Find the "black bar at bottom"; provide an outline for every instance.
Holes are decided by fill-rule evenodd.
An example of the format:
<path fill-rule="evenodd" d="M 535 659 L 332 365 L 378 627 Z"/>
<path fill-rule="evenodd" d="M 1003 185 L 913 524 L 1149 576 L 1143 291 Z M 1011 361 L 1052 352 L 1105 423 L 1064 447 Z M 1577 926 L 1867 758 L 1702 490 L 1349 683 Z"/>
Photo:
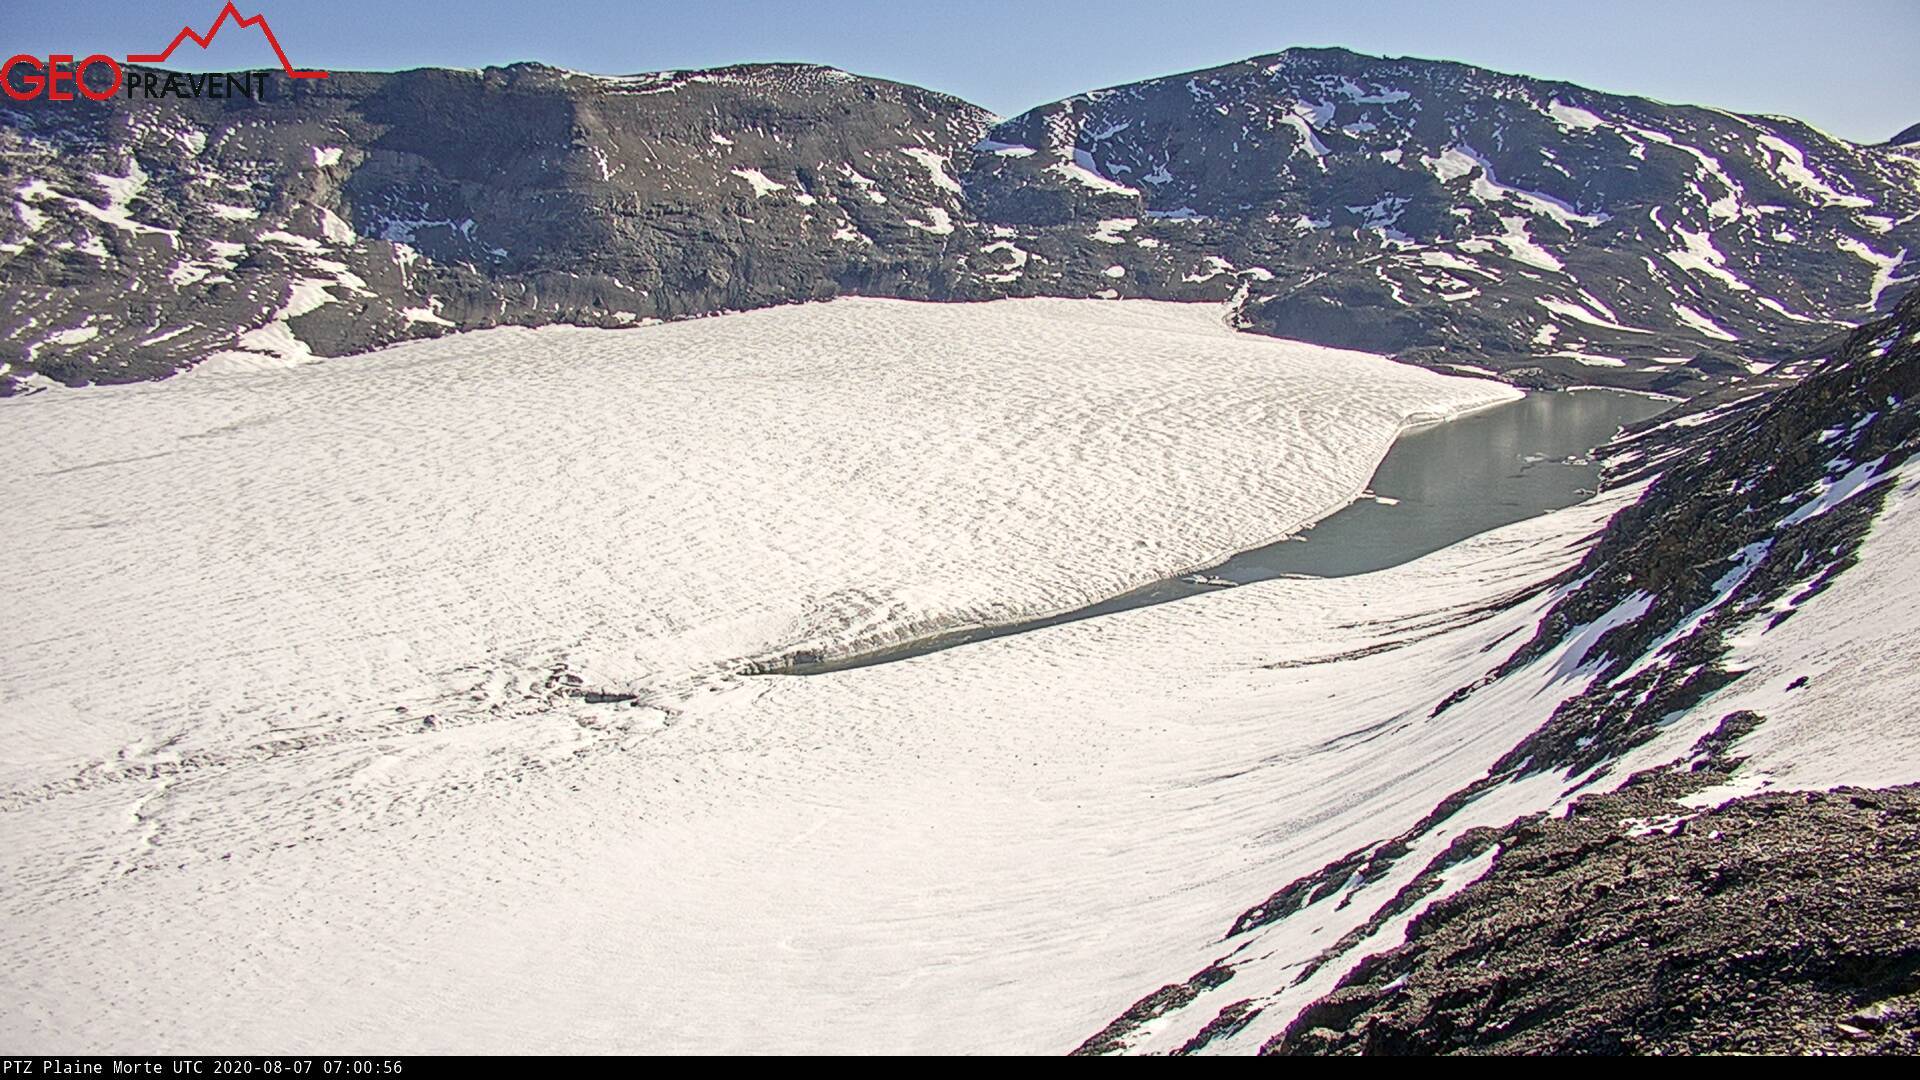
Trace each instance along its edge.
<path fill-rule="evenodd" d="M 111 1078 L 173 1077 L 188 1080 L 347 1080 L 354 1078 L 420 1078 L 469 1075 L 477 1067 L 493 1070 L 522 1064 L 535 1065 L 550 1073 L 557 1062 L 578 1065 L 587 1072 L 598 1062 L 613 1060 L 600 1058 L 445 1056 L 322 1055 L 86 1056 L 33 1055 L 29 1056 L 0 1056 L 0 1080 L 20 1078 L 94 1077 Z"/>

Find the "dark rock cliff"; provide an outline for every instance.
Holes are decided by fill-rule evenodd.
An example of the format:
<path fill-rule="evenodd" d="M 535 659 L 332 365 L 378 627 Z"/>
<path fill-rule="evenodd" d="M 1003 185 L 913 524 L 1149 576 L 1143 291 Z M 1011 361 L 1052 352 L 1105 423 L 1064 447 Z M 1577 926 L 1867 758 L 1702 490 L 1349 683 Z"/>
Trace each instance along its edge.
<path fill-rule="evenodd" d="M 1293 974 L 1297 983 L 1327 965 L 1349 964 L 1333 992 L 1305 1009 L 1268 1052 L 1909 1050 L 1920 1035 L 1920 924 L 1908 918 L 1918 864 L 1904 853 L 1916 803 L 1912 790 L 1740 799 L 1666 836 L 1622 833 L 1622 819 L 1694 818 L 1678 799 L 1733 775 L 1740 739 L 1768 721 L 1757 713 L 1731 714 L 1680 763 L 1624 778 L 1617 791 L 1586 797 L 1566 820 L 1526 817 L 1502 827 L 1462 830 L 1362 925 Z M 1249 936 L 1358 881 L 1381 881 L 1420 846 L 1457 828 L 1461 813 L 1514 782 L 1546 775 L 1605 791 L 1620 760 L 1746 672 L 1730 662 L 1729 637 L 1744 626 L 1786 623 L 1851 567 L 1900 470 L 1920 448 L 1920 293 L 1910 294 L 1888 318 L 1856 329 L 1793 385 L 1728 401 L 1623 438 L 1606 451 L 1613 483 L 1655 478 L 1636 502 L 1613 517 L 1531 638 L 1487 674 L 1440 701 L 1436 718 L 1577 639 L 1586 645 L 1567 661 L 1592 677 L 1474 782 L 1446 797 L 1416 823 L 1284 885 L 1234 920 L 1224 939 L 1236 950 L 1193 978 L 1227 986 Z M 1123 1050 L 1144 1024 L 1198 997 L 1192 979 L 1151 994 L 1083 1047 L 1084 1053 Z M 1234 986 L 1237 1003 L 1210 1020 L 1190 1050 L 1242 1028 L 1268 986 Z M 1453 866 L 1491 852 L 1491 869 L 1476 886 L 1421 912 Z M 1405 913 L 1418 911 L 1405 946 L 1368 959 L 1355 953 L 1370 935 Z"/>
<path fill-rule="evenodd" d="M 1760 376 L 1766 364 L 1888 308 L 1920 239 L 1920 155 L 1902 146 L 1856 147 L 1789 121 L 1673 106 L 1447 63 L 1298 50 L 1083 95 L 1001 122 L 951 96 L 823 68 L 784 64 L 603 78 L 527 64 L 476 71 L 343 72 L 300 84 L 270 74 L 265 98 L 9 102 L 0 118 L 0 390 L 158 378 L 216 355 L 230 363 L 287 363 L 462 329 L 558 322 L 608 327 L 847 294 L 950 300 L 1032 295 L 1134 297 L 1227 302 L 1238 324 L 1259 332 L 1377 351 L 1436 366 L 1469 362 L 1530 386 L 1600 383 L 1689 394 Z"/>

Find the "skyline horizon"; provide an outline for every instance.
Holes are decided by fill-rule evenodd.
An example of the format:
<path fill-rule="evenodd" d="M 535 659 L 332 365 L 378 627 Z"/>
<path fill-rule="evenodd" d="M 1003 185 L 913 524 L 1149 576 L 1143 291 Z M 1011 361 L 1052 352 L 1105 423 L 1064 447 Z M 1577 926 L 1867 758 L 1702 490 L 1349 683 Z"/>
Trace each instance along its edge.
<path fill-rule="evenodd" d="M 1125 82 L 1089 87 L 1062 97 L 1035 102 L 1013 112 L 998 112 L 963 94 L 937 86 L 849 68 L 822 61 L 802 58 L 749 58 L 700 67 L 670 67 L 635 69 L 626 71 L 581 69 L 530 57 L 480 65 L 421 64 L 385 67 L 330 67 L 330 74 L 397 74 L 413 71 L 481 71 L 527 65 L 603 78 L 621 78 L 651 74 L 723 70 L 736 67 L 785 66 L 826 68 L 862 78 L 909 86 L 950 97 L 989 112 L 999 121 L 1012 120 L 1027 112 L 1065 100 L 1155 81 L 1193 75 L 1294 52 L 1340 52 L 1381 61 L 1456 65 L 1505 76 L 1568 86 L 1611 97 L 1641 99 L 1663 106 L 1697 108 L 1768 119 L 1788 120 L 1807 126 L 1827 136 L 1860 146 L 1884 145 L 1905 131 L 1920 127 L 1920 118 L 1877 139 L 1859 140 L 1829 130 L 1805 117 L 1790 113 L 1734 110 L 1708 101 L 1667 99 L 1523 71 L 1492 67 L 1446 57 L 1371 52 L 1344 45 L 1298 44 L 1271 51 L 1259 52 L 1197 67 L 1169 71 Z M 122 61 L 122 65 L 200 74 L 224 68 Z M 233 70 L 274 71 L 271 66 Z"/>
<path fill-rule="evenodd" d="M 1701 3 L 1676 12 L 1648 0 L 1624 0 L 1613 23 L 1580 25 L 1578 38 L 1533 32 L 1535 24 L 1570 5 L 1488 0 L 1469 10 L 1437 14 L 1424 4 L 1385 0 L 1329 11 L 1288 3 L 1244 7 L 1215 0 L 1193 0 L 1190 20 L 1145 36 L 1136 29 L 1155 8 L 1141 0 L 1059 5 L 1043 11 L 987 0 L 958 23 L 925 3 L 848 0 L 802 13 L 758 0 L 716 0 L 693 14 L 675 5 L 589 1 L 543 8 L 538 18 L 521 4 L 476 0 L 462 19 L 450 23 L 429 6 L 390 0 L 343 0 L 324 6 L 256 0 L 233 8 L 242 18 L 264 15 L 303 66 L 340 71 L 390 72 L 424 68 L 477 69 L 527 63 L 596 74 L 702 70 L 746 64 L 814 64 L 948 94 L 1004 118 L 1086 92 L 1215 68 L 1298 49 L 1339 49 L 1369 57 L 1452 63 L 1620 96 L 1796 120 L 1858 146 L 1885 142 L 1919 123 L 1903 103 L 1920 99 L 1920 77 L 1903 58 L 1920 46 L 1920 25 L 1899 0 L 1858 0 L 1847 7 L 1854 18 L 1811 18 L 1787 3 Z M 131 9 L 31 7 L 15 13 L 8 53 L 143 54 L 189 30 L 209 31 L 227 0 L 163 0 Z M 199 46 L 197 33 L 166 66 L 191 72 L 269 68 L 262 40 L 229 34 Z M 1862 22 L 1885 24 L 1864 42 L 1846 32 Z M 951 33 L 926 34 L 935 23 Z M 1783 69 L 1808 77 L 1780 78 Z"/>

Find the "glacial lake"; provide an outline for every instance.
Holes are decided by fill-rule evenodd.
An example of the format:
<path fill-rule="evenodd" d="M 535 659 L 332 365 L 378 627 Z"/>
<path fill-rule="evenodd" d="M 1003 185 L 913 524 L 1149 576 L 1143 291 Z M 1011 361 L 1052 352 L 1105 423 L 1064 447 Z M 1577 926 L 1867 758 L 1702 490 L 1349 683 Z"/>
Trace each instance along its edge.
<path fill-rule="evenodd" d="M 1643 395 L 1595 389 L 1530 393 L 1521 400 L 1403 432 L 1377 468 L 1365 496 L 1291 538 L 1240 553 L 1202 572 L 1161 580 L 1072 611 L 1019 622 L 956 630 L 861 654 L 821 662 L 801 657 L 771 673 L 807 675 L 871 666 L 980 641 L 1281 577 L 1342 577 L 1396 566 L 1483 532 L 1581 502 L 1594 495 L 1600 470 L 1590 453 L 1627 426 L 1665 412 L 1675 403 Z"/>

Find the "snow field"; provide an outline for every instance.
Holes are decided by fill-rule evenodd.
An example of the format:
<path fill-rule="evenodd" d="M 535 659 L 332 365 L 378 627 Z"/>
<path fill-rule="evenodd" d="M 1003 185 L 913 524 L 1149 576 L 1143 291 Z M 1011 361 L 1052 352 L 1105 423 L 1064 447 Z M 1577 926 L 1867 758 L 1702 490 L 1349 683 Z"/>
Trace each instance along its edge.
<path fill-rule="evenodd" d="M 625 708 L 569 701 L 508 721 L 278 743 L 152 775 L 94 771 L 56 793 L 8 799 L 0 840 L 15 862 L 0 900 L 10 934 L 0 1007 L 11 1042 L 50 1049 L 101 1044 L 410 1050 L 1068 1050 L 1153 987 L 1180 980 L 1232 947 L 1219 940 L 1233 916 L 1287 878 L 1411 822 L 1506 751 L 1558 698 L 1515 683 L 1430 721 L 1426 714 L 1463 671 L 1490 664 L 1545 611 L 1547 596 L 1486 617 L 1475 608 L 1567 568 L 1614 505 L 1588 504 L 1498 531 L 1388 572 L 1342 579 L 1274 581 L 832 676 L 739 680 L 687 699 L 678 723 L 655 732 Z M 1283 924 L 1297 963 L 1372 910 L 1364 898 L 1345 911 Z"/>
<path fill-rule="evenodd" d="M 1231 903 L 1214 862 L 1250 858 L 1217 827 L 1268 828 L 1184 789 L 1244 754 L 1185 697 L 1218 634 L 1159 636 L 1114 654 L 1104 619 L 1029 649 L 989 646 L 820 682 L 739 678 L 742 660 L 795 648 L 856 649 L 951 625 L 1065 609 L 1257 544 L 1334 510 L 1359 493 L 1400 426 L 1510 399 L 1515 391 L 1350 353 L 1232 333 L 1213 306 L 1044 300 L 954 306 L 854 299 L 618 332 L 558 328 L 461 335 L 344 360 L 0 402 L 9 573 L 0 585 L 0 850 L 5 852 L 0 1036 L 39 1048 L 991 1048 L 1062 1049 L 1135 987 L 1145 957 L 1128 940 L 1180 941 Z M 1304 584 L 1265 616 L 1244 602 L 1214 609 L 1276 628 L 1327 602 Z M 1177 722 L 1114 689 L 1117 683 L 1180 696 Z M 1143 842 L 1165 806 L 1198 814 Z"/>
<path fill-rule="evenodd" d="M 151 742 L 198 750 L 277 731 L 381 728 L 402 708 L 452 719 L 542 703 L 557 672 L 592 689 L 671 700 L 753 658 L 791 649 L 855 650 L 961 623 L 1001 621 L 1073 607 L 1216 559 L 1307 523 L 1356 496 L 1402 423 L 1515 397 L 1500 384 L 1438 375 L 1359 354 L 1234 334 L 1212 306 L 1043 300 L 955 306 L 849 299 L 628 331 L 502 330 L 401 346 L 360 359 L 7 402 L 0 410 L 10 464 L 0 494 L 16 512 L 0 528 L 14 559 L 3 600 L 18 631 L 0 643 L 0 693 L 14 766 L 104 759 Z"/>
<path fill-rule="evenodd" d="M 0 668 L 3 749 L 0 1036 L 35 1051 L 82 1049 L 1066 1051 L 1153 990 L 1230 956 L 1236 976 L 1129 1037 L 1133 1051 L 1176 1050 L 1230 1003 L 1252 999 L 1260 1014 L 1207 1052 L 1252 1052 L 1363 955 L 1398 943 L 1412 911 L 1296 986 L 1302 966 L 1368 918 L 1461 831 L 1564 805 L 1584 781 L 1550 774 L 1494 789 L 1418 842 L 1390 871 L 1228 941 L 1232 919 L 1296 877 L 1402 830 L 1476 778 L 1593 676 L 1599 624 L 1434 717 L 1434 705 L 1511 655 L 1558 595 L 1531 589 L 1572 566 L 1633 489 L 1482 535 L 1402 567 L 1353 578 L 1265 582 L 868 668 L 808 678 L 738 678 L 730 665 L 774 647 L 850 647 L 985 612 L 1079 603 L 1073 585 L 1204 563 L 1218 542 L 1332 509 L 1361 488 L 1390 435 L 1407 416 L 1466 409 L 1501 392 L 1348 354 L 1231 336 L 1208 308 L 1054 301 L 949 307 L 845 302 L 641 330 L 505 332 L 404 347 L 356 361 L 36 399 L 3 410 L 15 457 L 7 610 L 24 612 Z M 1904 477 L 1850 571 L 1771 631 L 1758 620 L 1733 641 L 1745 678 L 1684 715 L 1609 775 L 1670 760 L 1736 707 L 1767 714 L 1730 789 L 1913 781 L 1920 752 L 1897 722 L 1911 695 L 1915 481 Z M 588 701 L 555 672 L 636 701 Z M 1445 892 L 1484 872 L 1485 856 L 1448 872 Z M 1844 479 L 1806 504 L 1809 515 L 1847 495 Z M 781 605 L 838 587 L 839 607 Z M 1647 598 L 1634 596 L 1601 622 L 1639 617 Z M 1320 494 L 1271 490 L 1278 469 Z"/>
<path fill-rule="evenodd" d="M 1747 762 L 1727 786 L 1706 791 L 1690 801 L 1709 807 L 1732 797 L 1768 790 L 1822 790 L 1844 785 L 1875 787 L 1920 782 L 1920 733 L 1911 722 L 1913 701 L 1920 697 L 1920 597 L 1911 586 L 1912 568 L 1920 563 L 1920 472 L 1907 465 L 1896 474 L 1885 506 L 1859 550 L 1857 562 L 1818 595 L 1791 594 L 1729 637 L 1733 650 L 1725 666 L 1747 674 L 1691 711 L 1671 732 L 1640 750 L 1628 764 L 1673 758 L 1727 713 L 1752 709 L 1767 721 L 1738 745 Z M 1835 498 L 1810 500 L 1808 517 L 1854 493 L 1839 487 Z M 1768 629 L 1772 617 L 1791 608 L 1796 615 Z"/>

